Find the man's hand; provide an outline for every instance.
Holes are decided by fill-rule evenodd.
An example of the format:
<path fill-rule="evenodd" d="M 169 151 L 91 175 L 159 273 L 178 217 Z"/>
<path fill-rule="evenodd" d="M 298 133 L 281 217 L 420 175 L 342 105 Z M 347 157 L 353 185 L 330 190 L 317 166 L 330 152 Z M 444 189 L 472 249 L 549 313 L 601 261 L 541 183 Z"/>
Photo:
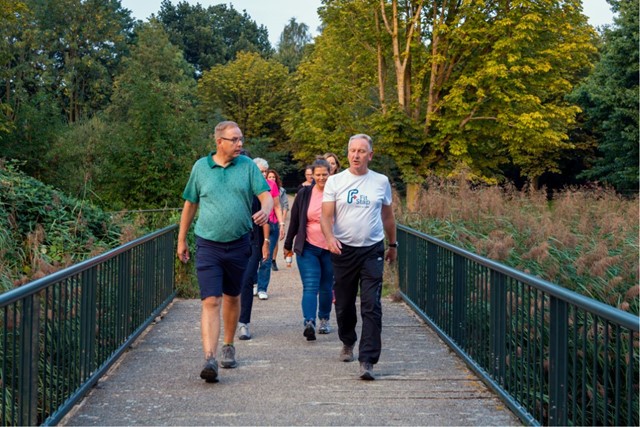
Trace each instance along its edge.
<path fill-rule="evenodd" d="M 177 253 L 177 255 L 180 261 L 186 264 L 189 261 L 190 257 L 188 245 L 184 242 L 178 242 Z"/>
<path fill-rule="evenodd" d="M 385 256 L 385 260 L 389 262 L 390 263 L 395 262 L 397 258 L 397 248 L 395 247 L 389 247 L 386 252 Z"/>
<path fill-rule="evenodd" d="M 341 254 L 341 249 L 342 247 L 341 242 L 334 238 L 336 237 L 332 237 L 327 241 L 328 249 L 329 251 L 334 254 L 339 255 Z"/>
<path fill-rule="evenodd" d="M 253 220 L 255 224 L 259 226 L 263 225 L 268 221 L 269 213 L 265 213 L 263 210 L 259 210 L 259 211 L 252 215 Z"/>

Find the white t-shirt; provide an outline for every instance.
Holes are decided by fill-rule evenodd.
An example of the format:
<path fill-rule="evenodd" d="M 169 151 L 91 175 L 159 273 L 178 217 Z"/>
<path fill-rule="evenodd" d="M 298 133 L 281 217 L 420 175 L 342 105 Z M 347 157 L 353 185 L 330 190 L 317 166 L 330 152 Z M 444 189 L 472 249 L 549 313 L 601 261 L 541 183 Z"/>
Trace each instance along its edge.
<path fill-rule="evenodd" d="M 335 175 L 329 177 L 325 185 L 323 202 L 336 202 L 335 209 L 334 236 L 341 242 L 349 246 L 360 247 L 365 247 L 373 245 L 384 239 L 384 231 L 381 214 L 382 205 L 390 205 L 392 201 L 392 195 L 389 181 L 386 176 L 370 170 L 365 175 L 354 175 L 348 169 Z"/>

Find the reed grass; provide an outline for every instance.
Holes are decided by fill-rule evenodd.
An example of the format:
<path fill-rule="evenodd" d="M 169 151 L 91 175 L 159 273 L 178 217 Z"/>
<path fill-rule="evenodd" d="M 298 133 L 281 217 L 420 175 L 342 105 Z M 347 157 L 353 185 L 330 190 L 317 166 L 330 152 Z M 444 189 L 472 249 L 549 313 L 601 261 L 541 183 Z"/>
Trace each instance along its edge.
<path fill-rule="evenodd" d="M 455 245 L 634 314 L 638 314 L 640 289 L 638 282 L 639 268 L 638 258 L 639 240 L 638 197 L 622 197 L 611 189 L 594 186 L 569 188 L 550 194 L 544 189 L 536 190 L 529 187 L 519 191 L 512 186 L 474 187 L 461 177 L 456 180 L 430 180 L 419 193 L 416 212 L 410 212 L 401 204 L 396 205 L 396 213 L 398 222 Z"/>

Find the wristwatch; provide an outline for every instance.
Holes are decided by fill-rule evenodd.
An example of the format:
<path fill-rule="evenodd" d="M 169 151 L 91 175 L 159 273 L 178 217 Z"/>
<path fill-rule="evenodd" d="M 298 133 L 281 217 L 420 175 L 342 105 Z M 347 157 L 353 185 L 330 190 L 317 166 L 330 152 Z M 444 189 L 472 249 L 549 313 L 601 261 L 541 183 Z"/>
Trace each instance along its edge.
<path fill-rule="evenodd" d="M 398 243 L 396 242 L 392 243 L 390 243 L 389 242 L 388 247 L 392 248 L 396 248 L 398 247 Z"/>

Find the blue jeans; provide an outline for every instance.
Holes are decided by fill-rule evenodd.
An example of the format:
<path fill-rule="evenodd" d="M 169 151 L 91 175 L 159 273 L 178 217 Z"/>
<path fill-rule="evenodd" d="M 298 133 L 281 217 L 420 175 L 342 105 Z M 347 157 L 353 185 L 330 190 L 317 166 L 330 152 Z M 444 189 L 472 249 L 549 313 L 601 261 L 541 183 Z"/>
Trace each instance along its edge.
<path fill-rule="evenodd" d="M 272 259 L 274 250 L 278 242 L 279 236 L 279 224 L 275 223 L 269 223 L 270 228 L 269 239 L 270 240 L 269 247 L 269 254 L 266 260 L 262 261 L 258 270 L 258 292 L 266 292 L 270 282 Z"/>
<path fill-rule="evenodd" d="M 316 314 L 319 319 L 329 319 L 332 306 L 332 290 L 334 278 L 333 273 L 333 267 L 329 251 L 310 244 L 311 243 L 305 242 L 302 254 L 296 255 L 296 259 L 302 282 L 303 287 L 302 304 L 302 309 L 304 321 L 312 321 L 315 326 Z"/>

